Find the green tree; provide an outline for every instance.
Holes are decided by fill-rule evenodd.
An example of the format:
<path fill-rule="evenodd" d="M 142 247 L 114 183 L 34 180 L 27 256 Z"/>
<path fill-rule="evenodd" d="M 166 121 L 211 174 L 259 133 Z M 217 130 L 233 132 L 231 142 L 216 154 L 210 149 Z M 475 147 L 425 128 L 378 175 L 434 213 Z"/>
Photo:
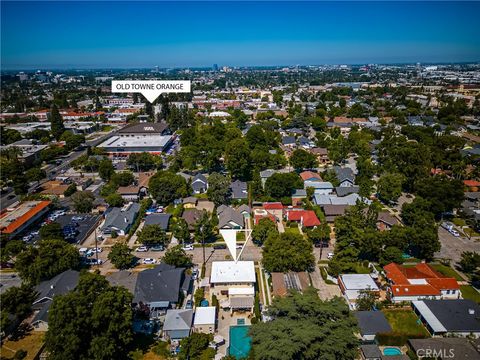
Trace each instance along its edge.
<path fill-rule="evenodd" d="M 465 273 L 467 274 L 471 274 L 480 268 L 480 254 L 476 252 L 463 251 L 461 255 L 461 259 L 458 263 L 459 268 Z"/>
<path fill-rule="evenodd" d="M 202 244 L 210 242 L 214 238 L 213 227 L 212 222 L 209 215 L 206 211 L 203 211 L 202 216 L 196 221 L 195 226 L 194 235 L 197 242 Z"/>
<path fill-rule="evenodd" d="M 129 245 L 122 243 L 115 243 L 112 247 L 110 253 L 108 254 L 108 258 L 116 268 L 121 270 L 129 268 L 133 265 L 135 258 L 132 254 L 132 249 L 127 246 Z"/>
<path fill-rule="evenodd" d="M 148 171 L 161 167 L 162 162 L 160 157 L 151 154 L 147 152 L 140 153 L 134 153 L 130 154 L 127 160 L 127 165 L 137 172 Z"/>
<path fill-rule="evenodd" d="M 251 176 L 251 168 L 250 151 L 246 142 L 245 139 L 239 138 L 231 141 L 226 145 L 225 158 L 225 164 L 227 169 L 230 173 L 233 178 L 238 178 L 244 180 L 248 180 Z"/>
<path fill-rule="evenodd" d="M 64 131 L 60 138 L 61 141 L 65 141 L 65 145 L 66 149 L 70 151 L 75 149 L 77 148 L 85 142 L 85 137 L 84 135 L 74 134 L 73 132 L 69 131 Z"/>
<path fill-rule="evenodd" d="M 103 159 L 99 162 L 98 167 L 98 171 L 99 175 L 103 180 L 108 181 L 110 180 L 115 173 L 115 169 L 114 168 L 111 160 L 107 159 Z"/>
<path fill-rule="evenodd" d="M 177 245 L 168 249 L 165 254 L 162 260 L 165 263 L 177 267 L 183 267 L 187 268 L 193 266 L 192 260 L 192 256 L 187 254 L 183 249 L 181 245 Z"/>
<path fill-rule="evenodd" d="M 149 225 L 145 225 L 139 233 L 137 241 L 145 245 L 161 245 L 166 246 L 168 241 L 167 235 L 163 229 L 159 225 L 155 224 L 151 224 Z"/>
<path fill-rule="evenodd" d="M 41 240 L 36 247 L 31 246 L 17 256 L 15 266 L 21 278 L 25 281 L 32 284 L 37 284 L 41 281 L 49 279 L 68 269 L 76 269 L 80 264 L 80 258 L 79 253 L 76 247 L 67 243 L 63 240 Z"/>
<path fill-rule="evenodd" d="M 322 224 L 312 229 L 309 229 L 305 232 L 307 233 L 307 237 L 315 244 L 328 244 L 330 239 L 330 233 L 331 231 L 329 225 L 325 222 L 322 223 Z"/>
<path fill-rule="evenodd" d="M 41 227 L 39 231 L 40 238 L 43 240 L 56 239 L 64 239 L 63 233 L 63 229 L 60 223 L 56 222 L 52 222 L 49 224 L 47 224 Z"/>
<path fill-rule="evenodd" d="M 122 196 L 118 193 L 112 193 L 105 197 L 105 200 L 108 205 L 114 207 L 121 207 L 124 203 L 125 202 Z"/>
<path fill-rule="evenodd" d="M 363 289 L 359 291 L 359 294 L 355 304 L 356 304 L 356 310 L 359 311 L 369 311 L 373 310 L 374 307 L 379 297 L 379 296 L 378 292 Z"/>
<path fill-rule="evenodd" d="M 64 196 L 67 197 L 71 196 L 72 195 L 77 191 L 77 187 L 76 184 L 72 183 L 73 184 L 70 184 L 64 192 Z"/>
<path fill-rule="evenodd" d="M 110 180 L 115 184 L 118 186 L 128 186 L 134 183 L 135 179 L 135 178 L 132 172 L 128 171 L 123 171 L 121 172 L 117 172 L 112 175 Z"/>
<path fill-rule="evenodd" d="M 398 248 L 394 246 L 389 246 L 383 250 L 380 259 L 380 264 L 383 266 L 393 262 L 398 264 L 402 264 L 404 260 L 403 255 L 403 251 Z"/>
<path fill-rule="evenodd" d="M 85 273 L 80 276 L 79 284 L 74 290 L 64 295 L 55 296 L 49 312 L 49 327 L 45 337 L 46 349 L 49 353 L 50 360 L 80 359 L 105 360 L 110 359 L 128 359 L 128 348 L 132 341 L 133 337 L 132 329 L 133 313 L 131 305 L 133 299 L 131 294 L 123 287 L 111 286 L 102 275 L 91 273 Z"/>
<path fill-rule="evenodd" d="M 23 284 L 19 287 L 10 287 L 0 294 L 1 312 L 1 327 L 3 331 L 8 328 L 10 324 L 22 321 L 25 318 L 32 312 L 32 304 L 35 299 L 37 294 L 32 287 L 26 284 Z"/>
<path fill-rule="evenodd" d="M 266 322 L 259 322 L 251 326 L 252 347 L 250 357 L 254 360 L 288 360 L 295 359 L 302 360 L 333 359 L 352 360 L 356 358 L 359 341 L 354 335 L 357 330 L 356 322 L 343 299 L 336 297 L 332 300 L 324 301 L 320 300 L 315 289 L 311 288 L 302 294 L 294 292 L 292 295 L 274 300 L 267 313 L 273 320 Z"/>
<path fill-rule="evenodd" d="M 212 173 L 208 179 L 208 187 L 207 194 L 209 199 L 214 202 L 216 206 L 222 205 L 223 204 L 227 204 L 230 196 L 230 181 L 224 176 L 218 173 Z"/>
<path fill-rule="evenodd" d="M 46 177 L 46 172 L 43 170 L 37 167 L 35 167 L 26 171 L 25 175 L 27 179 L 29 182 L 33 182 L 34 181 L 38 183 L 39 182 Z"/>
<path fill-rule="evenodd" d="M 318 165 L 315 155 L 312 154 L 302 149 L 296 149 L 292 154 L 290 158 L 290 164 L 297 170 L 309 169 L 314 168 Z"/>
<path fill-rule="evenodd" d="M 382 175 L 379 180 L 377 184 L 377 192 L 381 200 L 382 200 L 388 203 L 390 202 L 394 202 L 400 197 L 402 190 L 402 186 L 404 181 L 404 177 L 402 174 L 394 173 L 387 173 Z"/>
<path fill-rule="evenodd" d="M 277 234 L 278 232 L 276 224 L 269 218 L 263 218 L 259 220 L 258 225 L 254 225 L 251 235 L 254 243 L 260 246 L 262 246 L 269 236 Z"/>
<path fill-rule="evenodd" d="M 306 271 L 311 269 L 315 261 L 311 242 L 304 238 L 302 235 L 294 233 L 283 233 L 279 235 L 271 234 L 265 242 L 262 253 L 262 262 L 266 270 L 270 272 Z"/>
<path fill-rule="evenodd" d="M 181 176 L 170 172 L 164 171 L 160 171 L 150 178 L 149 183 L 149 190 L 152 196 L 156 199 L 159 204 L 163 205 L 167 205 L 175 199 L 181 198 L 187 196 L 189 192 L 187 184 L 185 179 Z"/>
<path fill-rule="evenodd" d="M 49 119 L 51 127 L 51 132 L 53 136 L 54 136 L 56 140 L 59 140 L 61 136 L 64 132 L 65 130 L 62 116 L 61 116 L 57 107 L 54 103 L 50 109 L 49 118 Z"/>
<path fill-rule="evenodd" d="M 266 180 L 265 187 L 265 192 L 270 196 L 278 200 L 284 197 L 290 197 L 294 189 L 303 188 L 303 183 L 301 179 L 297 174 L 293 173 L 275 173 L 270 177 Z"/>
<path fill-rule="evenodd" d="M 196 289 L 194 295 L 194 303 L 196 307 L 199 307 L 201 303 L 205 296 L 204 288 L 202 287 L 200 287 Z"/>
<path fill-rule="evenodd" d="M 189 337 L 182 339 L 180 343 L 180 351 L 178 355 L 178 360 L 206 360 L 213 359 L 215 355 L 215 350 L 209 347 L 209 343 L 213 340 L 213 336 L 211 334 L 197 333 L 192 333 Z"/>
<path fill-rule="evenodd" d="M 95 198 L 95 196 L 89 191 L 78 191 L 73 194 L 70 198 L 76 211 L 80 213 L 88 213 L 93 209 L 93 205 Z"/>
<path fill-rule="evenodd" d="M 185 243 L 189 243 L 191 238 L 189 229 L 188 224 L 185 219 L 181 218 L 179 218 L 175 224 L 173 226 L 173 235 L 179 242 L 183 244 Z"/>

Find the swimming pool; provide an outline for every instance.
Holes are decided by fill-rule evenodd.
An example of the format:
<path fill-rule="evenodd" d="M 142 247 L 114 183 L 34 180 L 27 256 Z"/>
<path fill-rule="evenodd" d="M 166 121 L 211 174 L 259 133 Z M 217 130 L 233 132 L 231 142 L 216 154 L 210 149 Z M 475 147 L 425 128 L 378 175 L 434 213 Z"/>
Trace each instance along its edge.
<path fill-rule="evenodd" d="M 401 353 L 400 349 L 392 347 L 388 347 L 383 349 L 383 354 L 386 356 L 402 355 L 402 351 Z"/>
<path fill-rule="evenodd" d="M 249 326 L 239 325 L 234 326 L 230 326 L 229 335 L 229 345 L 228 354 L 235 357 L 237 359 L 245 358 L 248 356 L 251 346 L 251 339 L 249 335 L 248 337 Z"/>

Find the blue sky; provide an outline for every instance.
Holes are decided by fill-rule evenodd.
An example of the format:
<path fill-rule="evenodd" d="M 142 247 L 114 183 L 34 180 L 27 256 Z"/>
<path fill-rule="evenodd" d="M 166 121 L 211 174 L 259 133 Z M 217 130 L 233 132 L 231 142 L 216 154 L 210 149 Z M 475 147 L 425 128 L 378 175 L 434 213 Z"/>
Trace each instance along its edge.
<path fill-rule="evenodd" d="M 480 2 L 175 2 L 61 2 L 57 1 L 43 2 L 1 1 L 1 61 L 3 69 L 126 67 L 148 67 L 157 65 L 161 67 L 208 66 L 214 64 L 235 66 L 250 65 L 280 65 L 346 63 L 437 62 L 480 61 Z"/>

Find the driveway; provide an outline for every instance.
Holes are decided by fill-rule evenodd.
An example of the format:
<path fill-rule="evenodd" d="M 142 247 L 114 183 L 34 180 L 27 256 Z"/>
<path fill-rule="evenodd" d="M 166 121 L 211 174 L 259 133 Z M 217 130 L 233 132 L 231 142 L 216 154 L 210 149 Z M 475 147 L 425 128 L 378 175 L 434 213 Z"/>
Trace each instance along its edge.
<path fill-rule="evenodd" d="M 450 259 L 455 263 L 461 260 L 461 253 L 465 251 L 471 251 L 480 252 L 480 242 L 466 237 L 456 237 L 440 226 L 438 230 L 439 239 L 441 246 L 441 250 L 435 254 L 435 258 L 441 258 Z"/>

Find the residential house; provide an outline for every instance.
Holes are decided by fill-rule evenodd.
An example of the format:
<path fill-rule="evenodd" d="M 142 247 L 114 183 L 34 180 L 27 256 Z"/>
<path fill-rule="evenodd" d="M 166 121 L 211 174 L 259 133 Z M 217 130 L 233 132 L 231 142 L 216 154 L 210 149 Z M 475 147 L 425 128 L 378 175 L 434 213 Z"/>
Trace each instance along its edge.
<path fill-rule="evenodd" d="M 353 185 L 355 186 L 336 187 L 335 188 L 335 192 L 338 197 L 343 197 L 352 194 L 358 194 L 359 190 L 359 186 Z"/>
<path fill-rule="evenodd" d="M 378 346 L 374 344 L 365 344 L 360 346 L 360 352 L 361 360 L 383 360 L 383 356 L 382 352 Z"/>
<path fill-rule="evenodd" d="M 195 175 L 192 180 L 191 185 L 194 194 L 201 194 L 206 192 L 208 188 L 208 182 L 205 176 L 204 175 L 199 173 L 200 174 Z"/>
<path fill-rule="evenodd" d="M 305 181 L 321 181 L 323 181 L 322 180 L 321 176 L 317 173 L 312 171 L 304 171 L 299 174 L 299 175 L 305 183 Z"/>
<path fill-rule="evenodd" d="M 437 272 L 427 264 L 423 263 L 419 263 L 412 267 L 407 267 L 394 263 L 390 263 L 384 267 L 385 277 L 390 285 L 388 295 L 392 302 L 396 303 L 406 301 L 414 301 L 422 299 L 456 299 L 460 297 L 460 288 L 456 279 L 445 277 L 441 274 Z"/>
<path fill-rule="evenodd" d="M 380 289 L 379 288 L 373 279 L 369 274 L 343 274 L 338 277 L 338 283 L 343 295 L 347 301 L 348 304 L 351 309 L 355 309 L 356 305 L 355 304 L 357 299 L 362 291 L 370 291 L 375 292 L 379 294 Z"/>
<path fill-rule="evenodd" d="M 152 318 L 156 318 L 158 314 L 163 312 L 169 308 L 175 308 L 180 301 L 180 291 L 185 295 L 189 292 L 190 288 L 191 276 L 186 276 L 183 268 L 179 268 L 163 263 L 161 263 L 153 268 L 142 271 L 138 273 L 137 280 L 135 286 L 133 302 L 138 308 L 146 312 Z"/>
<path fill-rule="evenodd" d="M 244 218 L 250 217 L 251 212 L 251 208 L 247 205 L 245 204 L 241 204 L 237 209 L 238 212 L 241 213 Z"/>
<path fill-rule="evenodd" d="M 126 235 L 135 221 L 137 217 L 140 207 L 139 203 L 129 203 L 120 208 L 116 207 L 108 208 L 105 214 L 105 220 L 104 224 L 101 229 L 102 233 L 109 235 L 114 231 L 119 235 L 122 236 Z"/>
<path fill-rule="evenodd" d="M 117 189 L 117 193 L 118 193 L 127 201 L 136 201 L 142 198 L 148 194 L 148 186 L 150 178 L 155 174 L 152 172 L 140 172 L 138 176 L 134 185 L 125 186 L 121 186 Z"/>
<path fill-rule="evenodd" d="M 349 187 L 354 185 L 355 183 L 355 177 L 354 173 L 352 169 L 348 167 L 344 167 L 334 166 L 333 168 L 339 183 L 339 187 Z"/>
<path fill-rule="evenodd" d="M 280 202 L 265 202 L 267 203 L 263 203 L 263 210 L 264 210 L 269 214 L 273 215 L 279 221 L 284 218 L 283 217 L 283 213 L 284 207 L 282 203 Z"/>
<path fill-rule="evenodd" d="M 198 220 L 202 217 L 203 213 L 204 212 L 197 209 L 185 209 L 187 210 L 183 211 L 182 217 L 187 223 L 190 231 L 193 231 Z"/>
<path fill-rule="evenodd" d="M 284 136 L 282 139 L 282 145 L 286 146 L 287 147 L 292 147 L 290 148 L 296 147 L 296 140 L 294 136 Z"/>
<path fill-rule="evenodd" d="M 166 313 L 165 320 L 163 326 L 163 334 L 164 338 L 171 340 L 180 340 L 189 336 L 191 329 L 193 317 L 193 309 L 169 309 Z"/>
<path fill-rule="evenodd" d="M 221 308 L 228 308 L 232 311 L 237 310 L 246 310 L 253 311 L 255 292 L 255 284 L 256 280 L 254 262 L 252 261 L 213 261 L 210 279 L 210 294 L 218 297 Z"/>
<path fill-rule="evenodd" d="M 314 194 L 319 195 L 327 195 L 332 193 L 334 188 L 332 184 L 330 182 L 314 181 L 304 181 L 304 188 L 306 189 L 310 187 L 314 188 Z"/>
<path fill-rule="evenodd" d="M 322 209 L 325 215 L 327 223 L 332 223 L 334 222 L 336 217 L 344 215 L 349 206 L 347 205 L 322 205 Z"/>
<path fill-rule="evenodd" d="M 54 297 L 58 295 L 63 295 L 75 289 L 79 281 L 79 272 L 74 270 L 67 270 L 57 275 L 50 280 L 44 281 L 35 287 L 35 290 L 38 294 L 32 306 L 34 312 L 34 316 L 31 324 L 35 331 L 46 331 L 48 328 L 48 313 L 53 301 Z"/>
<path fill-rule="evenodd" d="M 325 166 L 331 163 L 331 162 L 328 155 L 328 151 L 326 148 L 322 148 L 317 147 L 309 149 L 309 152 L 316 156 L 316 158 L 318 162 L 321 167 Z"/>
<path fill-rule="evenodd" d="M 286 215 L 287 221 L 295 222 L 299 223 L 301 227 L 313 228 L 321 224 L 316 214 L 313 210 L 294 209 L 286 211 Z"/>
<path fill-rule="evenodd" d="M 198 199 L 195 209 L 202 211 L 205 211 L 211 214 L 214 210 L 215 208 L 215 204 L 211 201 L 206 200 L 208 199 Z"/>
<path fill-rule="evenodd" d="M 182 199 L 182 202 L 184 209 L 191 209 L 196 208 L 196 207 L 198 200 L 196 197 L 192 196 Z"/>
<path fill-rule="evenodd" d="M 409 339 L 408 344 L 413 353 L 423 357 L 437 357 L 436 355 L 441 356 L 441 359 L 446 360 L 449 358 L 453 360 L 465 360 L 480 359 L 480 349 L 478 346 L 478 340 L 474 341 L 464 338 L 448 338 L 434 337 L 436 338 L 422 339 Z"/>
<path fill-rule="evenodd" d="M 394 225 L 399 225 L 400 221 L 393 215 L 386 211 L 382 211 L 378 213 L 377 224 L 376 222 L 377 228 L 380 231 L 390 230 Z"/>
<path fill-rule="evenodd" d="M 292 195 L 292 206 L 298 206 L 302 204 L 303 202 L 307 197 L 307 191 L 304 189 L 295 189 Z"/>
<path fill-rule="evenodd" d="M 231 198 L 235 200 L 240 200 L 247 199 L 248 197 L 248 190 L 247 183 L 239 180 L 237 180 L 232 182 L 230 186 L 231 192 Z"/>
<path fill-rule="evenodd" d="M 471 300 L 461 299 L 449 300 L 417 300 L 412 302 L 414 311 L 425 325 L 428 331 L 434 336 L 463 337 L 468 337 L 480 338 L 480 305 Z"/>
<path fill-rule="evenodd" d="M 335 194 L 318 194 L 314 193 L 314 203 L 319 206 L 330 205 L 346 205 L 351 206 L 356 205 L 357 201 L 362 200 L 368 203 L 367 199 L 362 199 L 358 194 L 354 193 L 341 197 L 340 197 Z"/>
<path fill-rule="evenodd" d="M 357 311 L 353 313 L 357 320 L 360 330 L 361 340 L 364 342 L 374 342 L 377 334 L 380 333 L 388 333 L 393 331 L 385 316 L 382 311 Z"/>
<path fill-rule="evenodd" d="M 150 214 L 145 217 L 144 225 L 159 225 L 162 230 L 167 231 L 169 226 L 169 223 L 171 218 L 171 214 L 165 213 L 152 213 L 154 214 Z"/>
<path fill-rule="evenodd" d="M 290 290 L 301 292 L 308 288 L 310 285 L 308 274 L 305 272 L 290 272 L 286 273 L 273 272 L 271 275 L 272 279 L 273 297 L 282 297 L 287 295 Z"/>
<path fill-rule="evenodd" d="M 267 179 L 273 175 L 276 171 L 272 169 L 268 169 L 260 172 L 260 176 L 263 188 L 265 185 L 265 183 Z"/>
<path fill-rule="evenodd" d="M 219 221 L 218 228 L 221 229 L 243 229 L 245 225 L 244 220 L 244 216 L 240 212 L 233 208 L 225 205 L 222 205 L 217 208 L 217 213 Z"/>
<path fill-rule="evenodd" d="M 135 290 L 137 279 L 139 272 L 135 272 L 127 270 L 123 270 L 110 273 L 105 276 L 107 280 L 113 286 L 122 286 L 126 288 L 132 295 L 135 293 Z"/>
<path fill-rule="evenodd" d="M 215 333 L 216 321 L 216 306 L 208 306 L 206 307 L 196 307 L 193 325 L 193 331 L 196 332 L 211 334 Z"/>

